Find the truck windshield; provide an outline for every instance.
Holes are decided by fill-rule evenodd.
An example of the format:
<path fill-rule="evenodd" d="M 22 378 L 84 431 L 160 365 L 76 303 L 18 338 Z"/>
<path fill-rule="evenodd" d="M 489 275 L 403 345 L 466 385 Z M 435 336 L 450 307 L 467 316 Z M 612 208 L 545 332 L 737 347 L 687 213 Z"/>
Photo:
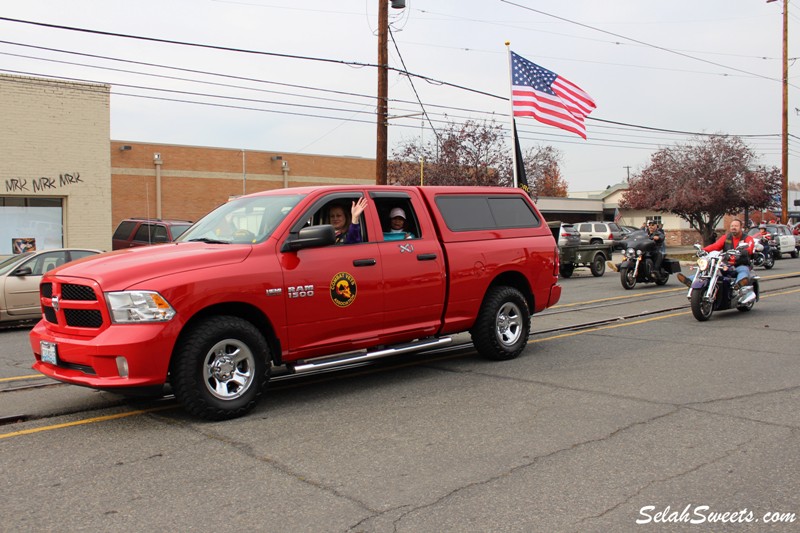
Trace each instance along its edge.
<path fill-rule="evenodd" d="M 227 244 L 250 244 L 262 242 L 268 238 L 279 224 L 299 202 L 303 195 L 291 194 L 293 195 L 275 195 L 238 198 L 220 206 L 198 221 L 176 240 L 181 242 L 198 241 Z"/>

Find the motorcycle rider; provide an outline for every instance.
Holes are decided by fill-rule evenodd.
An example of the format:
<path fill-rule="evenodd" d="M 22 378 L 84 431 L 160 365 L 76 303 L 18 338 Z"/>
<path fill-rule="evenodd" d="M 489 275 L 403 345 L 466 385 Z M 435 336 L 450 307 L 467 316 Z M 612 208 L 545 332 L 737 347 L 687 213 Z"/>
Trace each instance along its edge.
<path fill-rule="evenodd" d="M 653 252 L 654 264 L 654 272 L 659 272 L 664 257 L 666 253 L 665 232 L 659 226 L 656 220 L 649 220 L 647 223 L 647 229 L 646 229 L 648 237 L 655 242 L 657 246 L 655 251 Z"/>
<path fill-rule="evenodd" d="M 730 221 L 728 233 L 724 234 L 715 242 L 703 248 L 705 252 L 718 251 L 725 251 L 736 249 L 739 243 L 743 241 L 748 244 L 747 253 L 742 252 L 739 256 L 731 259 L 734 261 L 732 265 L 736 271 L 736 286 L 740 288 L 746 286 L 749 282 L 751 274 L 750 269 L 750 256 L 754 249 L 754 242 L 752 237 L 742 234 L 743 222 L 737 218 Z M 679 272 L 676 276 L 679 281 L 688 287 L 691 287 L 694 276 L 688 277 Z"/>
<path fill-rule="evenodd" d="M 655 242 L 657 246 L 655 251 L 653 252 L 654 266 L 653 272 L 659 272 L 660 267 L 666 254 L 666 243 L 665 232 L 659 226 L 655 220 L 648 220 L 642 224 L 641 229 L 645 231 L 648 237 Z M 615 272 L 619 272 L 620 263 L 614 263 L 611 261 L 606 261 L 606 267 Z"/>
<path fill-rule="evenodd" d="M 772 239 L 772 235 L 768 232 L 765 224 L 761 224 L 757 227 L 759 228 L 759 233 L 756 237 L 763 239 L 763 254 L 765 258 L 768 257 L 771 252 L 769 245 L 769 241 Z"/>

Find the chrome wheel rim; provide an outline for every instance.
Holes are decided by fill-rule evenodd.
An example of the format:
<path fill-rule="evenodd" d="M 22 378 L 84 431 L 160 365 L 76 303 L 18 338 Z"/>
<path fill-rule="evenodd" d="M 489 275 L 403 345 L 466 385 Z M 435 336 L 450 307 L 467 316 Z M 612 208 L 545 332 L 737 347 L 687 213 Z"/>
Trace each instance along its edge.
<path fill-rule="evenodd" d="M 505 346 L 512 346 L 519 340 L 522 334 L 523 326 L 523 318 L 520 308 L 515 304 L 511 302 L 506 302 L 500 308 L 496 316 L 496 336 L 499 342 Z"/>
<path fill-rule="evenodd" d="M 246 344 L 239 340 L 233 339 L 225 339 L 214 345 L 209 351 L 206 356 L 203 369 L 204 375 L 204 382 L 209 392 L 215 397 L 222 400 L 235 400 L 247 392 L 254 381 L 255 358 L 252 352 Z"/>

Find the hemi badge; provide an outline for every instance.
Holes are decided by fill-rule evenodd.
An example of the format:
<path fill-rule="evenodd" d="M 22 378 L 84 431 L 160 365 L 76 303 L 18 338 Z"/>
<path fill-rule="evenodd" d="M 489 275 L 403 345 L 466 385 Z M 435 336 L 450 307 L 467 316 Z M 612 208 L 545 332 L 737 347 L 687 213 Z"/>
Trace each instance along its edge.
<path fill-rule="evenodd" d="M 278 296 L 282 293 L 282 289 L 280 288 L 274 288 L 272 289 L 267 289 L 266 291 L 266 295 L 269 296 Z"/>

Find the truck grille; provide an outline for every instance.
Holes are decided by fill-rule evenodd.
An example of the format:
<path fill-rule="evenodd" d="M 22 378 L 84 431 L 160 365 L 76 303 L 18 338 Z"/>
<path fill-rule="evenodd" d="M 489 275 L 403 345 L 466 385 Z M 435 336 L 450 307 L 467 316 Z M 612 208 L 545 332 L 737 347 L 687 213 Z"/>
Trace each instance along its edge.
<path fill-rule="evenodd" d="M 64 309 L 64 315 L 68 326 L 77 327 L 98 328 L 103 324 L 102 314 L 96 310 L 70 309 Z"/>
<path fill-rule="evenodd" d="M 92 287 L 82 285 L 68 284 L 64 284 L 61 286 L 62 298 L 65 300 L 88 301 L 96 301 L 96 296 Z"/>
<path fill-rule="evenodd" d="M 46 321 L 53 324 L 71 327 L 96 329 L 102 327 L 104 322 L 103 313 L 103 299 L 99 297 L 93 286 L 69 283 L 61 283 L 57 281 L 40 284 L 40 291 L 43 313 Z M 52 304 L 57 300 L 57 306 Z"/>

